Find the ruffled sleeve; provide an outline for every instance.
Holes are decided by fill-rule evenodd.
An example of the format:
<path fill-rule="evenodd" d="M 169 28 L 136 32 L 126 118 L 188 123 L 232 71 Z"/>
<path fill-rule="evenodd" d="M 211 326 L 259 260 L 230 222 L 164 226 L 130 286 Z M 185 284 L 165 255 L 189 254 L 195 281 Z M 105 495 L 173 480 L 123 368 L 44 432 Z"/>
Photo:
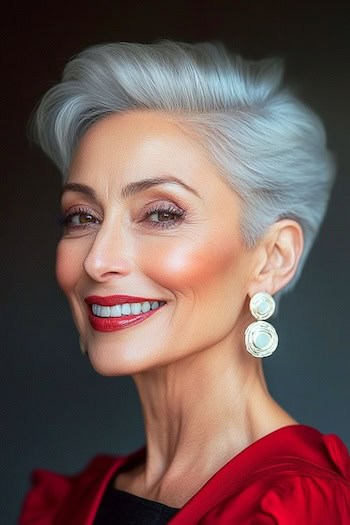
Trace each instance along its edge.
<path fill-rule="evenodd" d="M 257 525 L 289 525 L 293 524 L 302 525 L 350 525 L 350 459 L 347 449 L 341 440 L 336 435 L 327 435 L 322 438 L 331 468 L 318 468 L 314 475 L 309 475 L 301 471 L 300 474 L 282 478 L 277 484 L 267 491 L 261 500 L 259 511 L 252 524 Z"/>
<path fill-rule="evenodd" d="M 280 484 L 268 490 L 262 499 L 257 515 L 253 519 L 251 525 L 342 525 L 350 525 L 350 485 L 339 478 L 331 480 L 327 477 L 312 478 L 301 476 L 296 476 L 282 480 Z"/>
<path fill-rule="evenodd" d="M 64 476 L 45 470 L 35 470 L 32 474 L 31 479 L 32 485 L 24 501 L 18 523 L 18 525 L 51 525 L 55 515 L 61 507 L 70 490 L 72 477 Z"/>
<path fill-rule="evenodd" d="M 180 525 L 210 525 L 214 524 L 231 525 L 350 525 L 350 459 L 346 446 L 336 435 L 323 436 L 316 431 L 305 427 L 290 428 L 283 432 L 286 438 L 290 437 L 291 430 L 294 436 L 302 434 L 303 439 L 300 444 L 294 440 L 283 454 L 278 454 L 278 446 L 283 447 L 284 442 L 277 442 L 275 456 L 270 454 L 262 440 L 260 449 L 254 446 L 255 452 L 259 452 L 259 458 L 253 457 L 250 466 L 247 460 L 243 462 L 243 453 L 228 464 L 236 468 L 221 471 L 221 479 L 217 476 L 208 485 L 205 497 L 200 503 L 204 511 L 200 513 L 199 505 L 194 509 L 200 516 L 200 520 L 183 520 L 181 515 L 186 516 L 182 511 L 171 521 Z M 260 468 L 252 469 L 262 457 Z M 209 488 L 218 491 L 213 495 Z"/>
<path fill-rule="evenodd" d="M 87 466 L 80 472 L 71 476 L 62 475 L 46 470 L 35 470 L 32 475 L 32 485 L 24 501 L 19 519 L 18 525 L 66 525 L 72 523 L 76 525 L 86 522 L 86 516 L 93 515 L 94 508 L 98 503 L 99 494 L 103 492 L 104 484 L 108 482 L 108 477 L 111 470 L 116 469 L 123 459 L 105 455 L 94 457 Z"/>

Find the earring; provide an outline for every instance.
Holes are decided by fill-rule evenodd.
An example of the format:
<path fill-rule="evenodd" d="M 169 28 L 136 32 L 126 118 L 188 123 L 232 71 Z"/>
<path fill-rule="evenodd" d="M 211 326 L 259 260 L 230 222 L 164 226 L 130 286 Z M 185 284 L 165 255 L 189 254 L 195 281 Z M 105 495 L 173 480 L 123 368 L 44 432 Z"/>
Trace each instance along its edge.
<path fill-rule="evenodd" d="M 252 355 L 260 358 L 270 356 L 276 349 L 278 345 L 278 335 L 274 327 L 269 323 L 264 321 L 272 316 L 275 310 L 276 306 L 274 299 L 268 292 L 259 292 L 251 298 L 249 307 L 252 314 L 257 320 L 246 327 L 245 336 L 245 343 L 247 351 Z"/>
<path fill-rule="evenodd" d="M 79 344 L 80 350 L 83 355 L 87 355 L 87 352 L 81 336 L 79 338 Z"/>

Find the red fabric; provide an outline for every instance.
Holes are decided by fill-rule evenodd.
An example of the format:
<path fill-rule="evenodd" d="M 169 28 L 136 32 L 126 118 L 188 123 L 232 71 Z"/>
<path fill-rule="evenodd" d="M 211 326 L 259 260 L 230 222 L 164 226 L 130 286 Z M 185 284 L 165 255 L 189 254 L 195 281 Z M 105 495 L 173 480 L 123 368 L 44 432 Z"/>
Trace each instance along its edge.
<path fill-rule="evenodd" d="M 346 447 L 338 437 L 333 435 L 324 436 L 314 429 L 303 425 L 296 425 L 280 429 L 255 442 L 231 460 L 211 478 L 197 494 L 185 505 L 171 521 L 171 525 L 208 525 L 212 524 L 237 525 L 350 525 L 350 458 Z M 92 525 L 106 486 L 122 467 L 129 466 L 143 459 L 145 450 L 127 456 L 119 458 L 104 456 L 96 457 L 81 474 L 73 476 L 63 476 L 40 470 L 33 472 L 33 486 L 24 503 L 18 525 Z"/>

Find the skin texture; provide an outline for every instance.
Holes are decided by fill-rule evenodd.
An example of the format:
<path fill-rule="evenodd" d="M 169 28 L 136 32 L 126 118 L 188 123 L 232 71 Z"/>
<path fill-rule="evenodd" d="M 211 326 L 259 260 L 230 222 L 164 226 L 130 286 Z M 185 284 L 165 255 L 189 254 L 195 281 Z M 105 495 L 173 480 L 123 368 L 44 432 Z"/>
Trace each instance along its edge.
<path fill-rule="evenodd" d="M 68 183 L 86 184 L 95 192 L 94 198 L 79 191 L 65 190 L 62 197 L 62 213 L 69 217 L 57 250 L 57 279 L 69 301 L 78 331 L 94 368 L 103 375 L 132 375 L 139 393 L 144 413 L 147 442 L 147 463 L 117 477 L 116 487 L 180 508 L 221 466 L 237 453 L 263 435 L 295 421 L 278 406 L 268 393 L 263 376 L 260 360 L 249 355 L 244 348 L 244 329 L 252 320 L 248 306 L 249 298 L 258 291 L 267 291 L 273 294 L 287 284 L 294 275 L 303 246 L 301 228 L 295 221 L 283 220 L 273 225 L 258 245 L 250 249 L 246 248 L 240 232 L 241 214 L 240 199 L 226 184 L 204 149 L 174 117 L 145 110 L 106 117 L 92 126 L 81 139 L 68 174 Z M 107 296 L 125 294 L 167 301 L 164 306 L 140 324 L 115 332 L 98 332 L 90 325 L 84 298 L 91 295 Z M 175 177 L 191 190 L 172 180 L 125 196 L 122 190 L 129 184 L 146 179 Z"/>

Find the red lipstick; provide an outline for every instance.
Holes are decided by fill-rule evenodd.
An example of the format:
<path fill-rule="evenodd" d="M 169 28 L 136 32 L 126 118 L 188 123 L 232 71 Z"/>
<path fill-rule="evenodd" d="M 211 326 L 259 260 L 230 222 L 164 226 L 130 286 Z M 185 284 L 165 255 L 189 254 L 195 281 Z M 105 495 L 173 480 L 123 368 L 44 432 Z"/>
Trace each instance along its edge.
<path fill-rule="evenodd" d="M 114 295 L 110 296 L 104 296 L 106 297 L 98 296 L 89 296 L 85 298 L 85 302 L 89 305 L 96 304 L 103 306 L 113 306 L 119 304 L 129 303 L 136 302 L 143 302 L 150 301 L 148 302 L 158 301 L 159 303 L 159 299 L 153 299 L 140 297 L 136 296 L 122 295 Z"/>
<path fill-rule="evenodd" d="M 134 315 L 123 315 L 119 317 L 100 317 L 93 314 L 91 306 L 93 304 L 97 304 L 103 306 L 109 306 L 120 305 L 126 303 L 144 302 L 146 301 L 151 302 L 160 300 L 126 295 L 116 295 L 105 297 L 95 296 L 91 296 L 84 298 L 88 306 L 88 315 L 91 326 L 97 331 L 104 332 L 109 332 L 121 330 L 133 326 L 142 322 L 162 308 L 162 305 L 152 311 L 152 309 L 147 312 Z"/>

